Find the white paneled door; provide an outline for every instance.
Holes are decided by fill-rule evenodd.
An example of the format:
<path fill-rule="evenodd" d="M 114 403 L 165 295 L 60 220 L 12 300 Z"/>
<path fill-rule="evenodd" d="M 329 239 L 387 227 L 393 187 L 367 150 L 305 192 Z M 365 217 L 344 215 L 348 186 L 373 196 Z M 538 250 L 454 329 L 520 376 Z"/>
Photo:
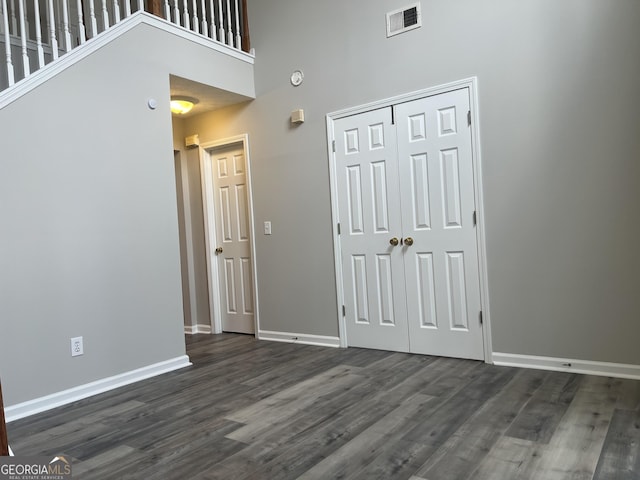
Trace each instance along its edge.
<path fill-rule="evenodd" d="M 339 218 L 341 228 L 340 241 L 348 345 L 474 359 L 484 359 L 475 218 L 475 202 L 470 128 L 468 123 L 469 91 L 465 88 L 336 120 L 334 124 Z"/>
<path fill-rule="evenodd" d="M 210 153 L 214 200 L 216 243 L 213 261 L 217 262 L 217 266 L 220 292 L 220 308 L 223 332 L 254 333 L 254 301 L 253 297 L 248 200 L 246 166 L 243 147 L 236 144 L 213 150 Z"/>
<path fill-rule="evenodd" d="M 400 211 L 400 197 L 395 129 L 392 123 L 392 113 L 390 107 L 337 120 L 335 124 L 336 134 L 337 184 L 341 231 L 341 242 L 347 336 L 349 345 L 355 346 L 402 351 L 409 351 L 402 252 L 399 245 L 402 229 Z"/>

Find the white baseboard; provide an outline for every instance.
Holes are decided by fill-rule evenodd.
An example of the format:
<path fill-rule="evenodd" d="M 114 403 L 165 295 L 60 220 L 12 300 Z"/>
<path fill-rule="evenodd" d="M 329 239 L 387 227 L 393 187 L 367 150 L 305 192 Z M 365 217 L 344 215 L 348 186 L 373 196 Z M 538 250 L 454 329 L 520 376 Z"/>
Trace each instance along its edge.
<path fill-rule="evenodd" d="M 184 330 L 185 330 L 185 334 L 210 334 L 212 333 L 212 329 L 210 325 L 199 324 L 194 326 L 189 326 L 185 325 Z"/>
<path fill-rule="evenodd" d="M 624 364 L 571 359 L 513 354 L 493 352 L 493 362 L 495 365 L 528 368 L 584 374 L 613 377 L 633 379 L 640 380 L 640 365 Z"/>
<path fill-rule="evenodd" d="M 311 345 L 333 347 L 340 347 L 340 341 L 339 337 L 324 336 L 305 334 L 259 330 L 257 337 L 260 340 L 276 341 L 290 343 L 297 343 Z"/>
<path fill-rule="evenodd" d="M 192 365 L 188 356 L 184 355 L 179 357 L 106 378 L 22 403 L 6 407 L 5 411 L 6 421 L 10 422 L 64 405 L 126 385 Z"/>

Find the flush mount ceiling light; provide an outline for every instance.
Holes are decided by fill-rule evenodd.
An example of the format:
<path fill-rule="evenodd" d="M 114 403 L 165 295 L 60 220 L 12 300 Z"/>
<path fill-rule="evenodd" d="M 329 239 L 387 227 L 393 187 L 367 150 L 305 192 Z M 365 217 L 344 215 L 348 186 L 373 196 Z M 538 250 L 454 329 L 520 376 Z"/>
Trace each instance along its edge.
<path fill-rule="evenodd" d="M 173 114 L 182 115 L 187 113 L 199 102 L 196 98 L 184 96 L 171 96 L 170 109 Z"/>

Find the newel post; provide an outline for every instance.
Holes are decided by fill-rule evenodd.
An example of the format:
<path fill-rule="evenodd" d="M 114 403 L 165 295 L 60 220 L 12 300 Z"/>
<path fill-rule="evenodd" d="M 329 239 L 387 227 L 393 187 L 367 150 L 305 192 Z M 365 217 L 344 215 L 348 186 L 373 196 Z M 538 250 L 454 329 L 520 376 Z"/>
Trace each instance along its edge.
<path fill-rule="evenodd" d="M 6 426 L 4 411 L 4 406 L 3 402 L 2 393 L 1 382 L 0 385 L 0 456 L 8 456 L 9 454 L 8 440 Z"/>
<path fill-rule="evenodd" d="M 153 14 L 162 18 L 164 18 L 162 0 L 147 0 L 147 12 Z"/>
<path fill-rule="evenodd" d="M 250 51 L 249 23 L 248 18 L 247 0 L 242 0 L 242 23 L 243 21 L 242 30 L 242 50 L 246 52 Z"/>

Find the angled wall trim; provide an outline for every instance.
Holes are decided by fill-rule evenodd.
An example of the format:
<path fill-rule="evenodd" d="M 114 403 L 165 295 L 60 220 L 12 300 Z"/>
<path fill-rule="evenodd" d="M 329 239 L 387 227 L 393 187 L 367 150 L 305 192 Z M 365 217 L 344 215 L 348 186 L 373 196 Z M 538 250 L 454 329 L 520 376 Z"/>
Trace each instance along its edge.
<path fill-rule="evenodd" d="M 555 371 L 622 378 L 633 379 L 640 380 L 640 365 L 623 364 L 551 357 L 527 355 L 493 352 L 493 362 L 495 365 L 537 369 Z"/>
<path fill-rule="evenodd" d="M 10 422 L 39 413 L 114 389 L 123 386 L 166 373 L 192 365 L 187 355 L 179 357 L 99 380 L 49 395 L 14 405 L 5 407 L 6 421 Z"/>

